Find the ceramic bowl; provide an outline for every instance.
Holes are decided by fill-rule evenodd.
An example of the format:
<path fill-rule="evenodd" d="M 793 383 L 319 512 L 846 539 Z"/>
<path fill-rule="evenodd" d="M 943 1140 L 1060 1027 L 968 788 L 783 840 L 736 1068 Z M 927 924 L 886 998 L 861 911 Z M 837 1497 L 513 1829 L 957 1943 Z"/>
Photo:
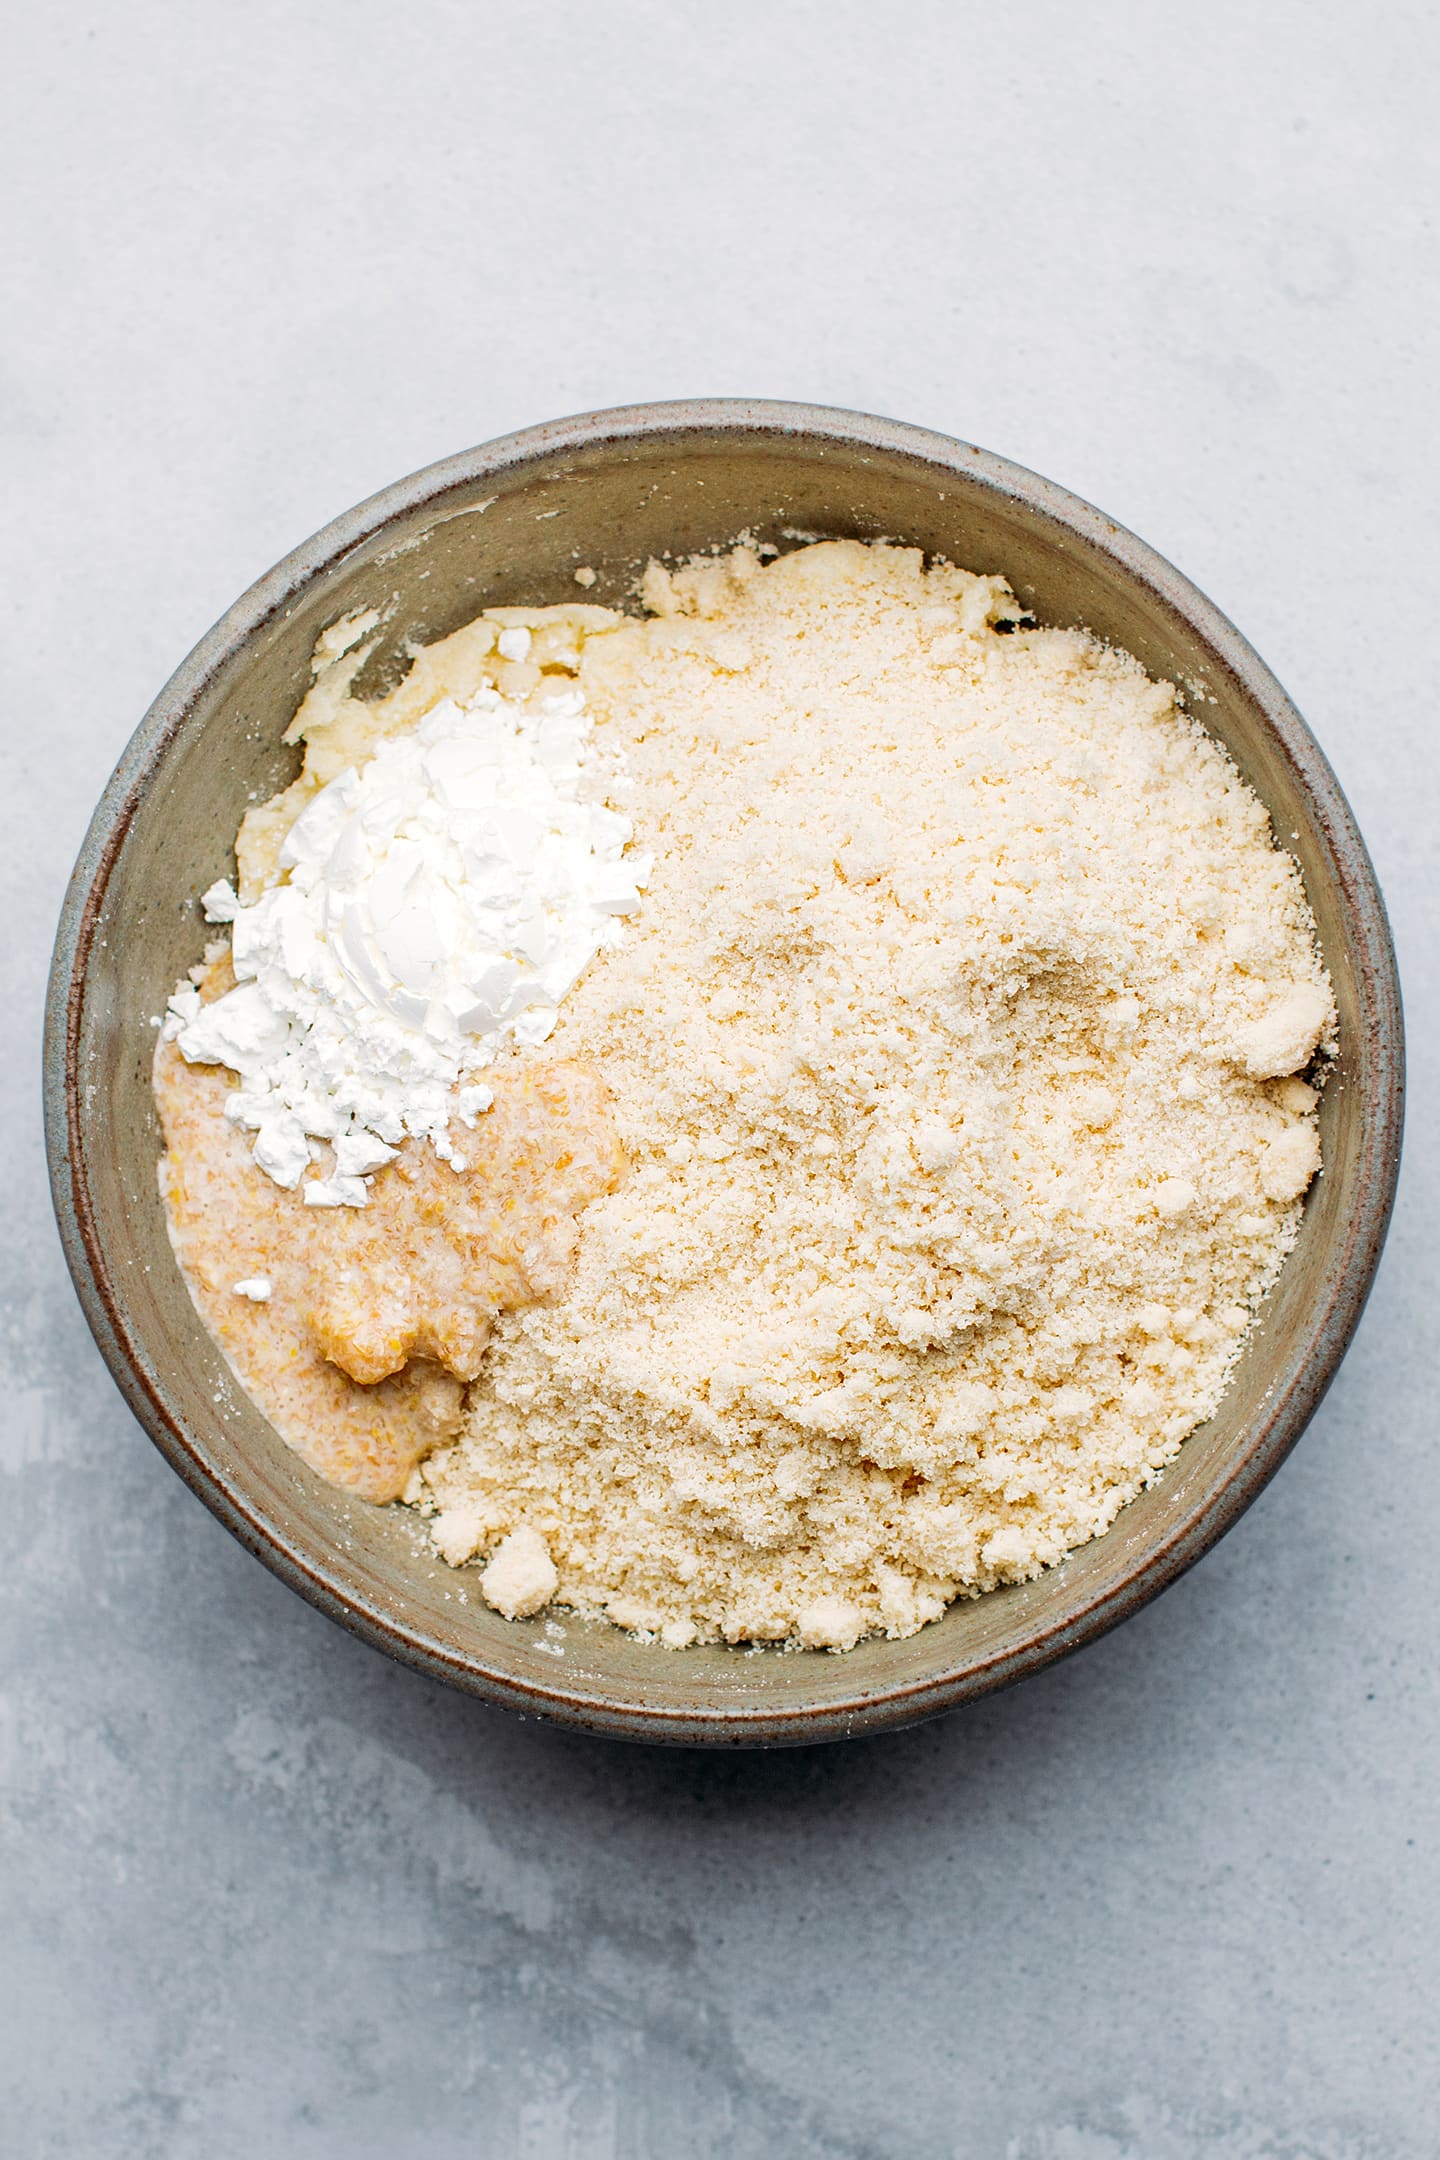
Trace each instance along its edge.
<path fill-rule="evenodd" d="M 923 1719 L 1028 1674 L 1114 1625 L 1171 1582 L 1233 1524 L 1292 1447 L 1331 1380 L 1362 1311 L 1391 1209 L 1401 1130 L 1402 1030 L 1392 945 L 1366 849 L 1326 760 L 1275 679 L 1228 621 L 1175 570 L 1116 523 L 1048 481 L 962 442 L 865 416 L 789 404 L 709 401 L 617 410 L 534 428 L 430 466 L 342 516 L 254 585 L 186 659 L 135 733 L 93 817 L 64 907 L 51 984 L 46 1047 L 47 1117 L 54 1196 L 68 1259 L 90 1326 L 127 1401 L 173 1467 L 243 1544 L 319 1608 L 392 1656 L 501 1705 L 617 1736 L 683 1743 L 792 1745 Z M 649 1646 L 601 1623 L 507 1622 L 457 1592 L 457 1576 L 423 1550 L 409 1512 L 352 1502 L 305 1469 L 239 1389 L 192 1306 L 168 1244 L 155 1178 L 160 1139 L 149 1087 L 154 1015 L 204 940 L 194 896 L 224 867 L 242 811 L 289 780 L 298 760 L 280 739 L 306 684 L 315 636 L 343 611 L 384 608 L 388 643 L 371 668 L 398 667 L 404 640 L 432 641 L 492 604 L 573 600 L 577 563 L 599 572 L 589 598 L 624 606 L 647 556 L 706 549 L 747 529 L 784 547 L 798 534 L 897 538 L 979 570 L 1001 570 L 1042 623 L 1086 626 L 1177 684 L 1259 794 L 1300 864 L 1339 1004 L 1341 1053 L 1321 1108 L 1324 1175 L 1310 1191 L 1301 1232 L 1218 1413 L 1104 1535 L 1035 1581 L 960 1604 L 908 1641 L 870 1640 L 847 1654 Z"/>

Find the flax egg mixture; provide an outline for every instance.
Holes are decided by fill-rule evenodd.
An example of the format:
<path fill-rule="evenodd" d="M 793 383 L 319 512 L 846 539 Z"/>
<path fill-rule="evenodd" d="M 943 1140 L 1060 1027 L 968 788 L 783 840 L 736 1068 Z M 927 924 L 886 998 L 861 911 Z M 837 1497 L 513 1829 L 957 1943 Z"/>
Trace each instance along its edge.
<path fill-rule="evenodd" d="M 169 1004 L 154 1066 L 165 1144 L 159 1175 L 173 1243 L 198 1308 L 254 1402 L 317 1472 L 368 1501 L 407 1503 L 443 1558 L 509 1619 L 561 1604 L 667 1643 L 781 1641 L 843 1651 L 868 1634 L 910 1635 L 958 1598 L 1033 1576 L 1103 1530 L 1215 1408 L 1320 1168 L 1316 1105 L 1336 1015 L 1298 870 L 1220 745 L 1131 657 L 1078 632 L 1038 628 L 1004 584 L 890 545 L 824 541 L 781 554 L 743 539 L 724 554 L 646 570 L 634 617 L 587 604 L 495 609 L 415 655 L 400 687 L 369 700 L 354 689 L 381 625 L 371 612 L 332 625 L 287 739 L 305 744 L 300 777 L 241 824 L 235 871 L 203 896 L 218 934 Z"/>

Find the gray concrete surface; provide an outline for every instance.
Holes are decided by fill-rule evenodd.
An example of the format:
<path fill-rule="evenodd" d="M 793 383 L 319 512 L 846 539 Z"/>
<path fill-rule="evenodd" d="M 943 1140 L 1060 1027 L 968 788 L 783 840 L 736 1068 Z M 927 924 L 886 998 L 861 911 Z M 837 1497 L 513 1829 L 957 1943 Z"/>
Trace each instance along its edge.
<path fill-rule="evenodd" d="M 724 2155 L 829 2160 L 1415 2160 L 1436 2153 L 1435 1307 L 1436 814 L 1436 18 L 1418 6 L 1201 5 L 683 4 L 150 4 L 13 13 L 3 157 L 11 218 L 3 337 L 5 1238 L 0 2147 L 7 2154 L 211 2160 Z M 245 583 L 344 505 L 447 450 L 552 414 L 654 395 L 787 394 L 864 407 L 962 433 L 1064 480 L 1157 543 L 1238 619 L 1297 695 L 1350 791 L 1391 901 L 1409 996 L 1416 1084 L 1403 1199 L 1369 1316 L 1326 1409 L 1272 1490 L 1208 1561 L 1129 1627 L 1015 1693 L 911 1734 L 813 1753 L 723 1760 L 605 1746 L 509 1720 L 389 1667 L 281 1589 L 183 1491 L 121 1406 L 82 1327 L 50 1224 L 37 1129 L 38 1010 L 55 913 L 85 818 L 127 734 L 169 669 Z"/>

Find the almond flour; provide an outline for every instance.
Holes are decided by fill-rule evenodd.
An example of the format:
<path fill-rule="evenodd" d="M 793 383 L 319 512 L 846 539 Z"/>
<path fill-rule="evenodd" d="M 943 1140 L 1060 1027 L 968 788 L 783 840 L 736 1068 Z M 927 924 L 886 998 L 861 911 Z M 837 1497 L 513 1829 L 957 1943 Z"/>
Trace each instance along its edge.
<path fill-rule="evenodd" d="M 634 779 L 628 808 L 657 868 L 625 947 L 602 954 L 566 1001 L 547 1051 L 592 1065 L 610 1086 L 629 1166 L 620 1188 L 585 1211 L 571 1277 L 551 1300 L 501 1318 L 458 1437 L 434 1448 L 407 1486 L 452 1565 L 534 1531 L 555 1571 L 554 1598 L 672 1643 L 791 1639 L 841 1650 L 871 1631 L 909 1635 L 958 1597 L 1031 1576 L 1104 1529 L 1215 1407 L 1255 1309 L 1297 1234 L 1301 1196 L 1319 1166 L 1314 1091 L 1295 1076 L 1333 1036 L 1334 1012 L 1299 874 L 1224 752 L 1134 660 L 1077 633 L 1026 627 L 1007 587 L 895 548 L 828 542 L 765 563 L 750 549 L 644 580 L 651 619 L 589 636 L 579 666 L 589 710 Z"/>

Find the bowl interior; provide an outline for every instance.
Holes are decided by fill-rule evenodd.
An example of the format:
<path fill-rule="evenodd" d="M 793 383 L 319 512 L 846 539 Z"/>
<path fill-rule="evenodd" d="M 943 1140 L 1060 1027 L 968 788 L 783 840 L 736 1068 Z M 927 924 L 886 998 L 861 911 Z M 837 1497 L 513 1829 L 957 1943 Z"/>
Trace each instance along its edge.
<path fill-rule="evenodd" d="M 338 523 L 243 599 L 173 681 L 127 754 L 80 861 L 55 991 L 70 998 L 71 1096 L 56 1185 L 68 1244 L 91 1321 L 130 1400 L 178 1469 L 247 1543 L 322 1607 L 414 1662 L 499 1699 L 603 1729 L 670 1739 L 805 1740 L 922 1715 L 1025 1671 L 1121 1616 L 1190 1562 L 1261 1487 L 1313 1408 L 1353 1326 L 1378 1250 L 1393 1172 L 1398 1046 L 1388 945 L 1367 862 L 1324 761 L 1248 647 L 1147 549 L 1047 484 L 940 439 L 822 414 L 804 426 L 731 407 L 722 423 L 686 416 L 543 431 L 433 469 Z M 961 1604 L 908 1642 L 868 1642 L 844 1657 L 702 1648 L 678 1654 L 563 1615 L 560 1640 L 542 1622 L 506 1624 L 423 1546 L 409 1513 L 352 1503 L 303 1468 L 243 1395 L 194 1311 L 171 1254 L 155 1185 L 160 1136 L 148 1086 L 156 1013 L 205 938 L 194 896 L 226 867 L 240 815 L 290 777 L 297 759 L 279 740 L 305 686 L 315 636 L 342 611 L 373 605 L 384 612 L 384 647 L 368 670 L 376 684 L 402 667 L 404 641 L 439 637 L 489 604 L 575 599 L 578 563 L 598 572 L 588 597 L 624 606 L 645 557 L 711 547 L 745 530 L 788 547 L 798 535 L 894 537 L 978 570 L 1002 570 L 1044 623 L 1088 626 L 1184 687 L 1198 716 L 1226 744 L 1299 858 L 1341 1011 L 1342 1057 L 1322 1110 L 1325 1174 L 1311 1192 L 1301 1236 L 1220 1411 L 1109 1533 L 1036 1582 Z"/>

